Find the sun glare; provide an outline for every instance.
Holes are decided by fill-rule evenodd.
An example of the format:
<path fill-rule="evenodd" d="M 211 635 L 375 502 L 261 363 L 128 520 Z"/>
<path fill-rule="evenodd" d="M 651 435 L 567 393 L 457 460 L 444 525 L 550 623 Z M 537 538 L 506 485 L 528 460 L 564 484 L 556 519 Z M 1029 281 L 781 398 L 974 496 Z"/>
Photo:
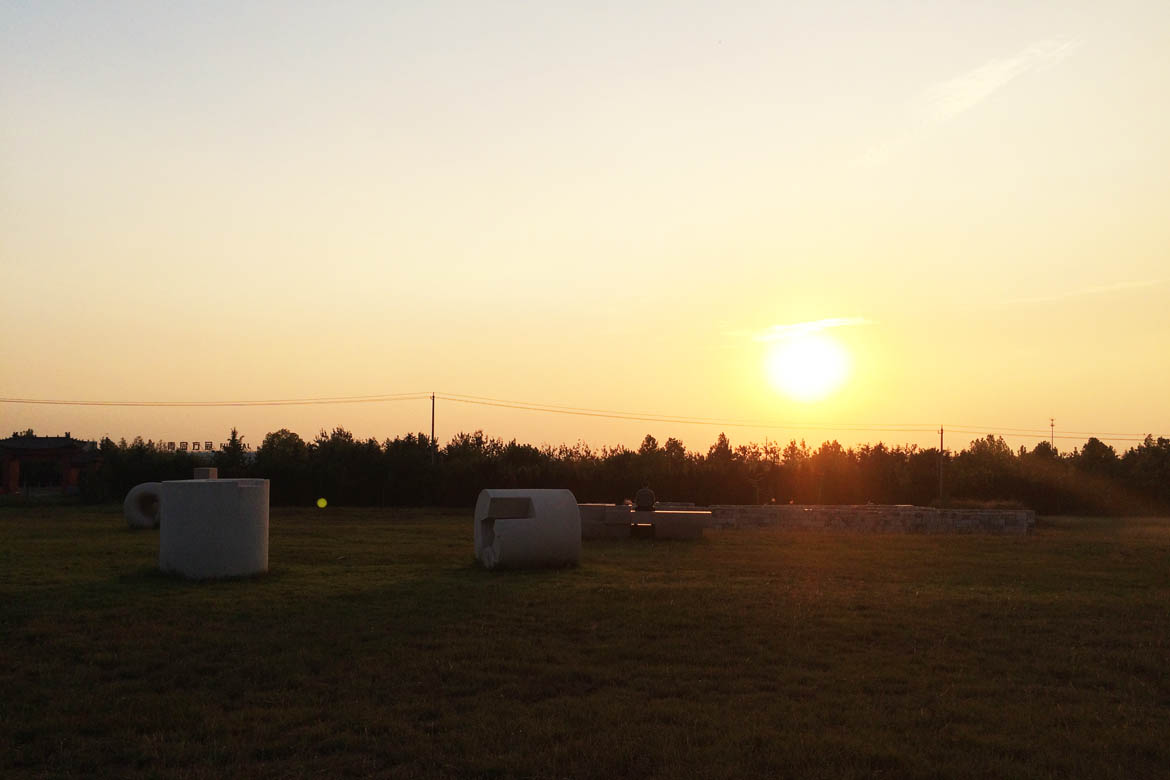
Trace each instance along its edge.
<path fill-rule="evenodd" d="M 840 388 L 849 375 L 850 365 L 848 354 L 838 341 L 820 332 L 797 334 L 776 343 L 771 349 L 767 357 L 767 375 L 773 387 L 791 399 L 803 402 L 817 401 L 825 398 Z"/>

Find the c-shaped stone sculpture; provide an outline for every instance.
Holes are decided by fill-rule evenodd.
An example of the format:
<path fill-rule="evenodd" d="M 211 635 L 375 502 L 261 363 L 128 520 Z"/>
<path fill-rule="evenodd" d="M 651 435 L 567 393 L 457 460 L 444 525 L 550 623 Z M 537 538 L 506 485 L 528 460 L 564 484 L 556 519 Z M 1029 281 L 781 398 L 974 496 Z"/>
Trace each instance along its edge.
<path fill-rule="evenodd" d="M 568 489 L 484 489 L 479 495 L 474 514 L 474 534 L 477 559 L 488 569 L 499 567 L 529 567 L 574 565 L 579 562 L 581 547 L 581 518 L 576 499 Z"/>
<path fill-rule="evenodd" d="M 128 492 L 124 500 L 124 516 L 130 529 L 158 528 L 160 524 L 161 508 L 161 493 L 162 483 L 156 482 L 148 482 L 137 485 Z"/>

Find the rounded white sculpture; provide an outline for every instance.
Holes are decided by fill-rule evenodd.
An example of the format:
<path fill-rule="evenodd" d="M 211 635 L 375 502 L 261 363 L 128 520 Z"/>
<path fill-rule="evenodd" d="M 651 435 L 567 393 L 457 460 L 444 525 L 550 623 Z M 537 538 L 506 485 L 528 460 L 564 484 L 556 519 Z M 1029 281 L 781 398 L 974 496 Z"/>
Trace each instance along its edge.
<path fill-rule="evenodd" d="M 126 495 L 123 506 L 125 518 L 129 527 L 133 529 L 156 528 L 160 526 L 161 506 L 161 493 L 162 483 L 156 482 L 146 482 L 133 487 Z"/>
<path fill-rule="evenodd" d="M 162 504 L 165 520 L 161 523 L 159 563 L 161 569 L 197 579 L 243 576 L 265 572 L 268 568 L 269 482 L 262 479 L 170 480 L 162 483 Z"/>
<path fill-rule="evenodd" d="M 475 508 L 474 527 L 476 558 L 488 569 L 499 567 L 529 567 L 573 565 L 579 563 L 581 547 L 581 520 L 578 505 L 571 491 L 562 489 L 485 489 L 480 492 Z"/>

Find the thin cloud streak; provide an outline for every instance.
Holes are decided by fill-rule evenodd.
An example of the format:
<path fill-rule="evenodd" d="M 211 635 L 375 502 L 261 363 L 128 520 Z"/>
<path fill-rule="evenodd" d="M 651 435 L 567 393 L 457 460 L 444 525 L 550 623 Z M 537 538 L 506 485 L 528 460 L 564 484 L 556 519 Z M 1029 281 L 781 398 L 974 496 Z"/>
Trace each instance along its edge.
<path fill-rule="evenodd" d="M 914 103 L 911 110 L 912 124 L 906 131 L 883 143 L 876 143 L 854 161 L 854 165 L 864 168 L 874 168 L 886 164 L 897 154 L 939 126 L 970 110 L 1013 81 L 1030 72 L 1054 66 L 1068 57 L 1082 44 L 1080 40 L 1059 38 L 1039 41 L 1029 45 L 1012 57 L 994 59 L 962 75 L 927 88 Z"/>
<path fill-rule="evenodd" d="M 1075 40 L 1047 40 L 1032 44 L 1013 57 L 992 60 L 961 76 L 928 89 L 924 96 L 925 119 L 932 123 L 939 124 L 950 120 L 973 107 L 1017 78 L 1033 70 L 1054 65 L 1068 57 L 1081 43 Z"/>
<path fill-rule="evenodd" d="M 1147 288 L 1163 284 L 1166 280 L 1143 280 L 1141 281 L 1127 281 L 1059 293 L 1050 295 L 1011 299 L 1000 301 L 1004 305 L 1043 303 L 1056 302 L 1069 299 L 1120 291 L 1126 290 Z"/>
<path fill-rule="evenodd" d="M 787 324 L 774 325 L 762 331 L 753 334 L 753 340 L 760 342 L 768 342 L 780 340 L 801 334 L 816 332 L 832 328 L 856 326 L 874 324 L 871 320 L 859 317 L 842 318 L 838 317 Z"/>

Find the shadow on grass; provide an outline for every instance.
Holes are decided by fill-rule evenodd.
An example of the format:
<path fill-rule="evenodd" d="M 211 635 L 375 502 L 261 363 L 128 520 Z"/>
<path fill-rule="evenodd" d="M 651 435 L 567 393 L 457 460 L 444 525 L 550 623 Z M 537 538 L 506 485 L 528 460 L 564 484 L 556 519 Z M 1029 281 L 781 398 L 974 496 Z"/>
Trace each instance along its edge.
<path fill-rule="evenodd" d="M 177 585 L 204 586 L 211 586 L 230 583 L 278 581 L 287 575 L 287 571 L 279 568 L 247 575 L 200 578 L 191 578 L 179 572 L 162 570 L 156 567 L 144 566 L 120 575 L 116 578 L 116 583 L 123 585 L 170 583 Z"/>

